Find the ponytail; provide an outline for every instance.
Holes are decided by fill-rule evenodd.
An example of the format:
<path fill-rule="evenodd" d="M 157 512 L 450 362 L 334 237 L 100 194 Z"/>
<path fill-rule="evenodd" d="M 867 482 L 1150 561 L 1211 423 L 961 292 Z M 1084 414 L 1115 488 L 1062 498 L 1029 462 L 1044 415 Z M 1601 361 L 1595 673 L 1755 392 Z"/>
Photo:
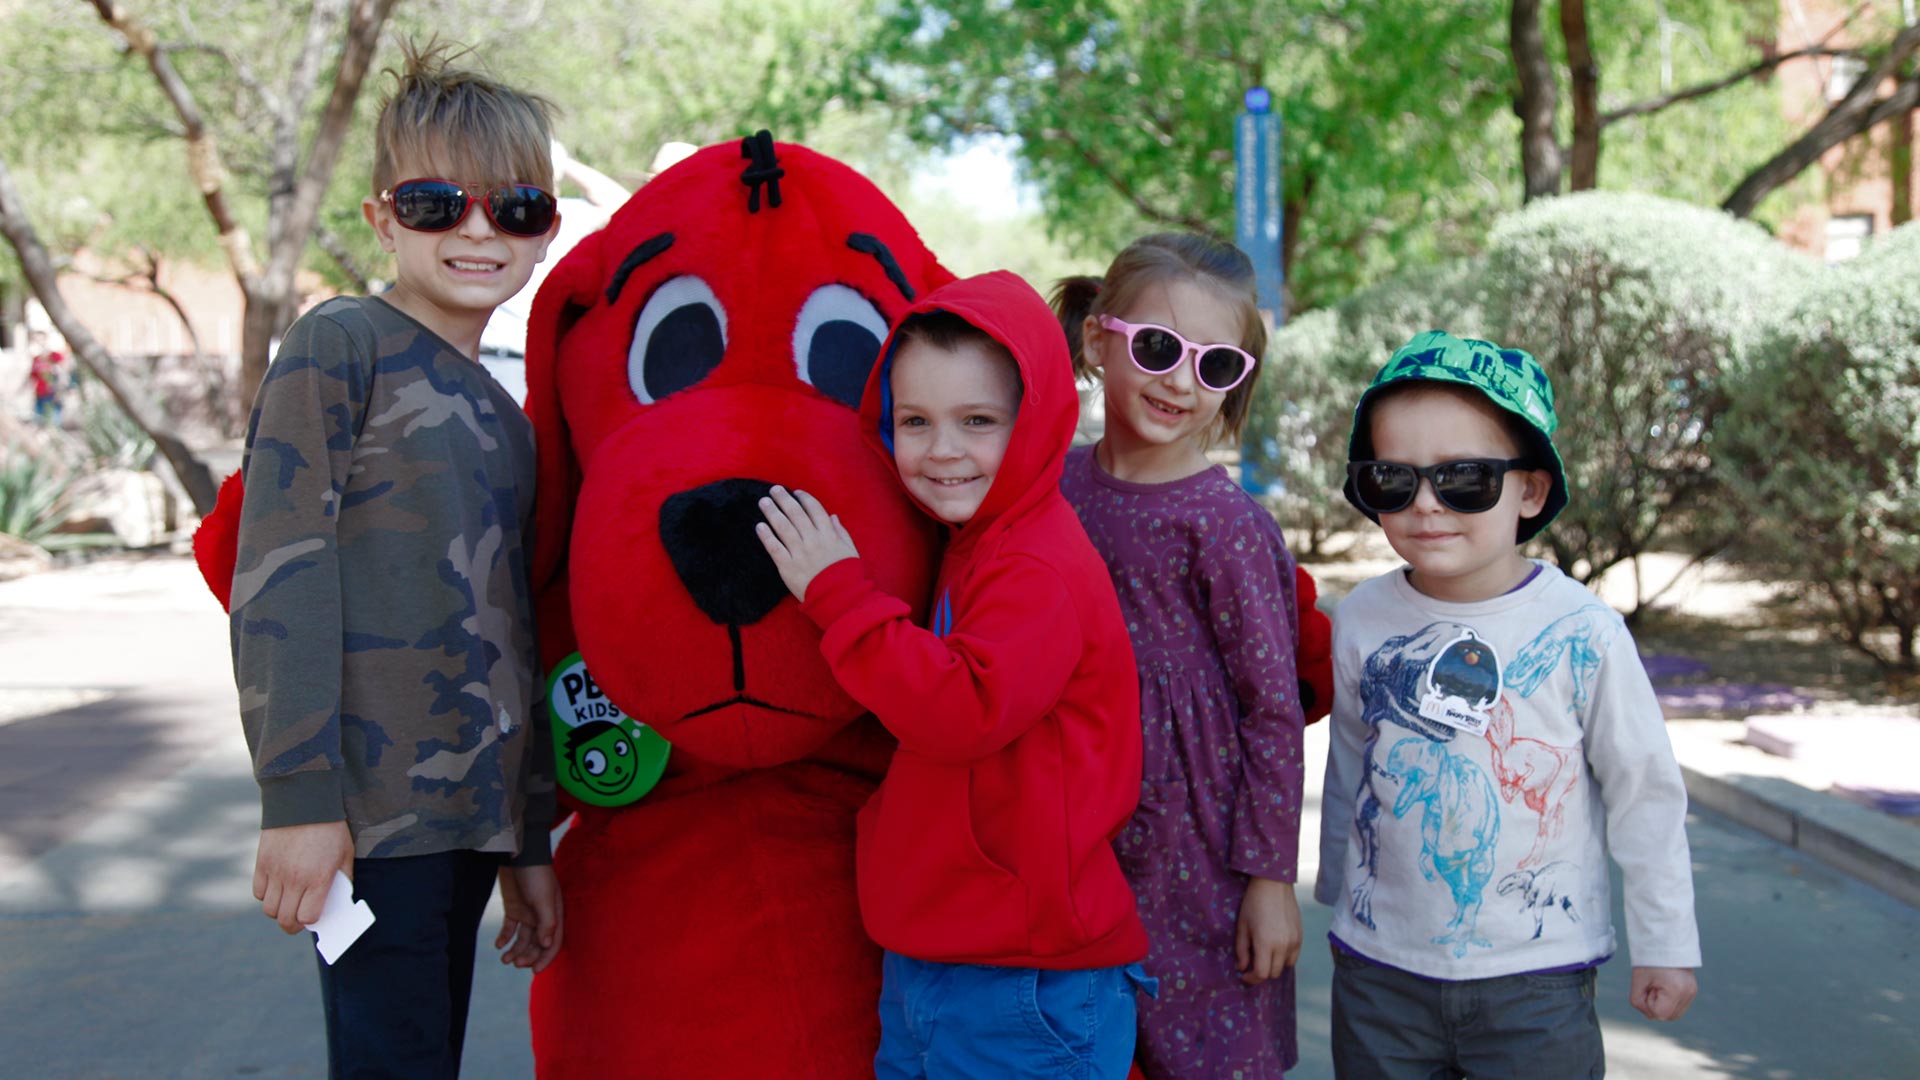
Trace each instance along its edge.
<path fill-rule="evenodd" d="M 1103 287 L 1103 279 L 1089 274 L 1064 278 L 1056 282 L 1050 300 L 1065 333 L 1076 378 L 1086 377 L 1092 370 L 1083 353 L 1083 333 L 1085 320 L 1093 312 Z"/>

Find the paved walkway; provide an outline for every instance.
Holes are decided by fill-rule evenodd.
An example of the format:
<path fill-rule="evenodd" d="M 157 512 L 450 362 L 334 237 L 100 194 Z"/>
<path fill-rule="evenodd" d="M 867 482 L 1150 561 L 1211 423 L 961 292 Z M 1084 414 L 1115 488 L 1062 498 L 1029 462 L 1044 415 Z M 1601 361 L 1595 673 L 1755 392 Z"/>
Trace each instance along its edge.
<path fill-rule="evenodd" d="M 284 937 L 261 917 L 249 889 L 258 807 L 234 710 L 223 617 L 185 559 L 117 560 L 0 585 L 0 1058 L 6 1074 L 46 1080 L 129 1078 L 318 1077 L 324 1075 L 313 952 L 306 939 Z M 1920 1073 L 1920 911 L 1710 810 L 1690 820 L 1707 964 L 1695 1010 L 1680 1025 L 1652 1025 L 1626 1007 L 1627 965 L 1604 966 L 1600 1000 L 1613 1077 L 1908 1078 Z M 466 1076 L 486 1080 L 530 1077 L 523 973 L 482 961 L 472 1010 Z M 1304 1078 L 1327 1077 L 1327 910 L 1308 901 L 1300 1002 Z M 1761 779 L 1710 730 L 1675 726 L 1676 744 L 1703 792 Z M 1308 857 L 1311 863 L 1323 727 L 1310 732 Z M 1779 820 L 1828 822 L 1837 799 L 1822 795 Z"/>

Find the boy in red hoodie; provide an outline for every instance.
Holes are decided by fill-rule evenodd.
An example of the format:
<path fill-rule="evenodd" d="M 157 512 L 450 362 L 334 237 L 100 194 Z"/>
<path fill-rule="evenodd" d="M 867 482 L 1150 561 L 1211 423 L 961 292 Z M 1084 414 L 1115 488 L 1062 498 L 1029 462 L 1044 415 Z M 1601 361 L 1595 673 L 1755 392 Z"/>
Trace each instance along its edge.
<path fill-rule="evenodd" d="M 950 528 L 929 629 L 911 623 L 908 605 L 872 584 L 845 529 L 811 496 L 774 487 L 757 530 L 788 587 L 823 632 L 822 650 L 841 685 L 900 740 L 886 778 L 859 817 L 857 872 L 863 922 L 885 953 L 877 1076 L 882 1080 L 928 1077 L 1125 1077 L 1135 1044 L 1135 990 L 1154 988 L 1141 969 L 1148 939 L 1110 844 L 1137 802 L 1142 756 L 1137 677 L 1128 636 L 1108 574 L 1058 487 L 1079 406 L 1065 340 L 1045 301 L 1015 274 L 997 272 L 948 284 L 918 302 L 895 330 L 868 380 L 860 415 L 865 437 L 891 462 L 917 505 Z"/>

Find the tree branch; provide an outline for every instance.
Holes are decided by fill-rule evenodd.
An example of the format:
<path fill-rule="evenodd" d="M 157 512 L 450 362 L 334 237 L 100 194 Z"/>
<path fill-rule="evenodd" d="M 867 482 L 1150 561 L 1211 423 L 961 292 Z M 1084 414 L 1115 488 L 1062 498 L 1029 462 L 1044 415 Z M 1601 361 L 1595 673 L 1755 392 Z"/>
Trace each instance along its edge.
<path fill-rule="evenodd" d="M 287 91 L 276 107 L 269 105 L 273 114 L 270 156 L 268 226 L 268 249 L 275 252 L 283 242 L 289 208 L 294 195 L 299 159 L 301 122 L 317 83 L 321 59 L 334 25 L 341 17 L 343 0 L 314 0 L 310 9 L 305 38 L 289 75 Z"/>
<path fill-rule="evenodd" d="M 1616 121 L 1659 112 L 1673 105 L 1708 95 L 1766 73 L 1792 60 L 1816 56 L 1855 55 L 1859 50 L 1830 48 L 1829 42 L 1846 30 L 1871 5 L 1864 1 L 1857 4 L 1814 45 L 1783 54 L 1772 54 L 1772 43 L 1763 46 L 1763 58 L 1756 64 L 1723 77 L 1693 86 L 1671 94 L 1645 100 L 1602 114 L 1600 123 L 1603 128 Z"/>
<path fill-rule="evenodd" d="M 1823 45 L 1818 45 L 1765 58 L 1754 64 L 1717 79 L 1695 85 L 1669 94 L 1647 99 L 1602 113 L 1599 118 L 1602 128 L 1622 120 L 1657 113 L 1675 105 L 1709 95 L 1766 73 L 1792 60 L 1817 56 L 1853 55 L 1855 50 L 1830 48 Z"/>
<path fill-rule="evenodd" d="M 1204 219 L 1192 215 L 1173 212 L 1154 205 L 1138 192 L 1122 177 L 1111 169 L 1088 147 L 1067 131 L 1049 129 L 1040 133 L 1042 138 L 1058 141 L 1066 145 L 1111 188 L 1131 204 L 1144 217 L 1157 223 L 1178 227 L 1215 240 L 1225 242 L 1219 230 Z"/>
<path fill-rule="evenodd" d="M 219 60 L 229 68 L 241 85 L 255 96 L 271 111 L 278 112 L 281 107 L 279 96 L 268 86 L 259 80 L 249 65 L 224 48 L 196 40 L 187 44 L 165 46 L 166 50 L 173 53 L 192 52 L 204 53 Z"/>
<path fill-rule="evenodd" d="M 152 294 L 167 304 L 176 316 L 188 338 L 197 365 L 203 360 L 204 352 L 199 336 L 186 310 L 175 294 L 160 282 L 161 265 L 159 254 L 147 245 L 138 245 L 135 250 L 142 263 L 133 271 L 116 277 L 90 272 L 83 275 L 99 283 L 131 288 L 137 287 Z"/>
<path fill-rule="evenodd" d="M 4 162 L 0 160 L 0 231 L 12 245 L 27 281 L 54 324 L 73 349 L 77 358 L 107 389 L 123 411 L 152 438 L 192 500 L 197 513 L 204 516 L 212 511 L 218 491 L 210 471 L 161 418 L 145 406 L 122 380 L 116 363 L 69 307 L 59 289 L 56 270 L 25 213 L 24 204 Z"/>
<path fill-rule="evenodd" d="M 1920 107 L 1920 75 L 1911 75 L 1899 82 L 1890 97 L 1877 98 L 1879 85 L 1899 72 L 1909 57 L 1920 50 L 1920 25 L 1906 27 L 1872 69 L 1859 79 L 1849 93 L 1803 135 L 1743 179 L 1721 206 L 1736 217 L 1747 218 L 1766 196 L 1798 175 L 1828 150 L 1890 118 Z"/>
<path fill-rule="evenodd" d="M 316 244 L 333 260 L 335 264 L 352 282 L 357 292 L 370 295 L 372 290 L 369 279 L 340 238 L 325 226 L 316 226 L 314 235 Z"/>
<path fill-rule="evenodd" d="M 304 173 L 297 185 L 280 244 L 272 252 L 264 283 L 268 296 L 283 297 L 291 292 L 293 277 L 318 216 L 320 205 L 343 147 L 360 89 L 377 49 L 380 33 L 397 0 L 353 0 L 346 39 L 330 98 L 315 133 Z"/>
<path fill-rule="evenodd" d="M 243 286 L 258 279 L 261 269 L 248 234 L 236 219 L 225 195 L 225 170 L 216 138 L 207 128 L 192 93 L 149 28 L 115 0 L 90 0 L 104 21 L 123 36 L 129 50 L 144 59 L 182 122 L 188 149 L 188 170 L 212 217 L 230 265 Z"/>

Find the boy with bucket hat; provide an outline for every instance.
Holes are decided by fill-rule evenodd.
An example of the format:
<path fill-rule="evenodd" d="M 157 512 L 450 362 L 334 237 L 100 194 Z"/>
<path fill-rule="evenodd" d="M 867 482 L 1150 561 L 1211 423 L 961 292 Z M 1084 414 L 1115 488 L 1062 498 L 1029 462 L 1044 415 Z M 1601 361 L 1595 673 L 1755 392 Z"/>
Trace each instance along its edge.
<path fill-rule="evenodd" d="M 1518 547 L 1545 529 L 1568 499 L 1562 464 L 1551 440 L 1557 424 L 1550 381 L 1529 353 L 1435 331 L 1415 336 L 1384 365 L 1356 406 L 1345 495 L 1381 528 L 1405 566 L 1361 584 L 1334 614 L 1335 699 L 1324 798 L 1317 900 L 1334 907 L 1333 1057 L 1340 1077 L 1584 1077 L 1602 1075 L 1604 1059 L 1594 1001 L 1595 969 L 1614 952 L 1608 856 L 1623 868 L 1633 964 L 1631 1002 L 1652 1020 L 1677 1020 L 1692 1002 L 1700 957 L 1685 830 L 1686 796 L 1657 701 L 1621 617 L 1554 567 L 1522 557 Z"/>

